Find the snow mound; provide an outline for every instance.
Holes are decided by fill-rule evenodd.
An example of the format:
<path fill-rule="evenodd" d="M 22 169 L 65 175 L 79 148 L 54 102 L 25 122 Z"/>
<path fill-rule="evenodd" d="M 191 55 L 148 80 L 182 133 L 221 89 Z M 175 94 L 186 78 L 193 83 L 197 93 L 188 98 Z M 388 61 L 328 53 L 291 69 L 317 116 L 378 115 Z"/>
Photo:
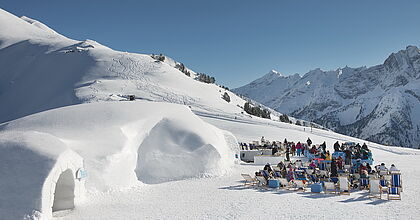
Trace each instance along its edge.
<path fill-rule="evenodd" d="M 74 199 L 68 203 L 54 203 L 54 194 L 59 197 L 59 192 L 55 191 L 58 180 L 61 174 L 66 171 L 75 175 L 78 169 L 83 167 L 83 161 L 81 157 L 71 150 L 66 147 L 64 143 L 52 135 L 33 131 L 26 132 L 4 132 L 0 133 L 0 176 L 2 177 L 0 183 L 0 211 L 3 219 L 23 219 L 25 215 L 41 211 L 45 217 L 51 216 L 52 208 L 57 207 L 73 206 L 83 201 L 84 197 L 84 181 L 73 181 L 74 191 L 70 192 Z M 67 195 L 65 192 L 60 195 Z"/>
<path fill-rule="evenodd" d="M 234 162 L 233 142 L 225 139 L 226 133 L 213 126 L 208 124 L 192 113 L 188 107 L 174 104 L 138 101 L 134 102 L 115 102 L 83 104 L 56 109 L 32 115 L 6 123 L 0 126 L 0 133 L 10 131 L 36 131 L 52 135 L 63 143 L 65 147 L 69 148 L 77 153 L 84 159 L 85 167 L 89 174 L 86 184 L 87 189 L 101 191 L 110 189 L 133 186 L 140 180 L 146 183 L 152 183 L 211 175 L 218 175 L 226 172 Z"/>
<path fill-rule="evenodd" d="M 219 161 L 222 157 L 215 147 L 221 145 L 212 141 L 208 141 L 204 140 L 205 134 L 200 135 L 195 132 L 195 128 L 182 126 L 174 120 L 167 119 L 163 119 L 152 129 L 141 145 L 138 152 L 138 159 L 136 171 L 138 179 L 146 183 L 156 183 L 164 181 L 182 179 L 206 173 L 210 171 L 217 170 L 217 164 L 213 161 Z"/>

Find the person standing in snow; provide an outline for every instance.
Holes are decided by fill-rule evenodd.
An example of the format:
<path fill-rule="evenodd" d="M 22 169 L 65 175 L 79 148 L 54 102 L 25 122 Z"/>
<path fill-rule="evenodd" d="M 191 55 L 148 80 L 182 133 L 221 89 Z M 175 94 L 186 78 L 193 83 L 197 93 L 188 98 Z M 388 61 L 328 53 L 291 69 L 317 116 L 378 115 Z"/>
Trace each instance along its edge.
<path fill-rule="evenodd" d="M 277 150 L 274 146 L 272 149 L 272 156 L 274 156 L 277 151 Z"/>
<path fill-rule="evenodd" d="M 310 151 L 310 153 L 314 155 L 317 154 L 317 150 L 315 145 L 313 145 Z"/>
<path fill-rule="evenodd" d="M 338 173 L 337 166 L 335 159 L 333 159 L 331 165 L 331 172 L 330 177 L 338 177 Z"/>
<path fill-rule="evenodd" d="M 325 155 L 326 158 L 324 159 L 330 161 L 332 160 L 332 157 L 329 151 L 327 151 Z"/>
<path fill-rule="evenodd" d="M 347 148 L 344 153 L 345 153 L 346 157 L 345 158 L 345 164 L 347 165 L 351 165 L 352 154 L 351 150 Z"/>
<path fill-rule="evenodd" d="M 292 142 L 291 151 L 292 156 L 295 156 L 296 149 L 296 145 L 293 143 Z"/>
<path fill-rule="evenodd" d="M 320 146 L 323 152 L 326 153 L 326 142 L 324 141 Z"/>
<path fill-rule="evenodd" d="M 300 157 L 301 155 L 302 149 L 302 145 L 299 141 L 296 145 L 297 156 Z"/>
<path fill-rule="evenodd" d="M 265 140 L 264 136 L 262 136 L 261 141 L 261 145 L 264 145 L 265 144 Z"/>
<path fill-rule="evenodd" d="M 310 138 L 308 136 L 307 142 L 308 146 L 311 146 L 312 144 L 312 142 Z"/>
<path fill-rule="evenodd" d="M 342 170 L 343 168 L 343 160 L 341 156 L 339 156 L 336 162 L 339 169 Z"/>
<path fill-rule="evenodd" d="M 368 149 L 367 145 L 365 144 L 367 143 L 363 143 L 362 148 L 363 149 L 367 151 Z"/>
<path fill-rule="evenodd" d="M 334 144 L 334 150 L 335 152 L 339 152 L 340 150 L 340 145 L 338 141 Z"/>
<path fill-rule="evenodd" d="M 286 157 L 286 161 L 290 161 L 289 152 L 290 154 L 290 148 L 287 144 L 286 149 L 285 155 Z"/>

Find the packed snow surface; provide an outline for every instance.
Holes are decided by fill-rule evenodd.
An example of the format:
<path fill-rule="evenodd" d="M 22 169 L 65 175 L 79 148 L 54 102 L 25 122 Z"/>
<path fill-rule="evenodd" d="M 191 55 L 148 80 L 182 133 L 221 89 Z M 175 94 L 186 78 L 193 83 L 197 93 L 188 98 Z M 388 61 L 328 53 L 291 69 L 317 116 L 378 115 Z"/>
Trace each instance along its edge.
<path fill-rule="evenodd" d="M 103 192 L 111 190 L 119 190 L 137 185 L 141 182 L 152 184 L 197 177 L 221 175 L 229 171 L 235 160 L 234 154 L 237 149 L 237 141 L 229 132 L 223 131 L 205 122 L 191 112 L 188 107 L 175 104 L 143 101 L 135 102 L 117 102 L 95 103 L 70 106 L 39 113 L 5 123 L 0 125 L 0 173 L 2 177 L 0 184 L 0 190 L 2 194 L 0 201 L 0 213 L 8 219 L 15 219 L 17 215 L 23 216 L 30 213 L 27 207 L 22 208 L 24 199 L 35 202 L 42 195 L 31 193 L 25 193 L 22 189 L 40 193 L 35 189 L 42 186 L 50 168 L 56 163 L 56 156 L 69 149 L 84 158 L 84 166 L 89 176 L 86 180 L 87 190 L 91 192 Z M 26 157 L 28 151 L 38 156 Z M 38 207 L 31 203 L 26 206 L 34 208 Z M 3 182 L 3 177 L 9 180 Z M 16 195 L 22 196 L 17 200 Z"/>
<path fill-rule="evenodd" d="M 86 204 L 70 212 L 58 213 L 55 219 L 147 219 L 281 219 L 337 219 L 337 215 L 342 219 L 354 219 L 367 216 L 371 219 L 417 219 L 420 214 L 420 204 L 416 196 L 420 193 L 418 186 L 420 178 L 417 174 L 417 168 L 419 164 L 420 154 L 418 150 L 382 146 L 368 142 L 374 156 L 375 164 L 383 162 L 389 166 L 393 162 L 402 172 L 404 190 L 401 201 L 392 201 L 373 199 L 369 198 L 367 190 L 352 192 L 350 196 L 344 195 L 312 194 L 308 192 L 298 192 L 283 190 L 273 190 L 254 187 L 243 187 L 241 173 L 247 173 L 252 174 L 263 167 L 244 163 L 234 165 L 232 171 L 222 176 L 207 178 L 196 178 L 179 181 L 174 181 L 157 184 L 141 184 L 128 189 L 111 192 L 90 193 Z M 240 119 L 236 120 L 223 117 L 202 117 L 208 122 L 230 131 L 241 141 L 259 140 L 263 134 L 267 140 L 282 140 L 286 138 L 290 141 L 304 141 L 309 137 L 316 143 L 326 142 L 331 152 L 334 141 L 352 141 L 363 143 L 363 140 L 356 139 L 329 131 L 315 129 L 311 132 L 307 127 L 304 132 L 302 127 L 256 119 Z"/>

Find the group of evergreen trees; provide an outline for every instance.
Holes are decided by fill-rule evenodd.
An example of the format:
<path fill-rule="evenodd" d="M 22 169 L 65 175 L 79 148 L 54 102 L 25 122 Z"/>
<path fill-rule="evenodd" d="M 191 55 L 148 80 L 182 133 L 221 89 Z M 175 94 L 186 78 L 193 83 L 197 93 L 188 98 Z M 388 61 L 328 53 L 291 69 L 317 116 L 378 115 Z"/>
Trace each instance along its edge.
<path fill-rule="evenodd" d="M 215 78 L 210 76 L 203 73 L 199 73 L 198 75 L 198 79 L 197 77 L 198 81 L 199 81 L 207 83 L 215 83 Z"/>
<path fill-rule="evenodd" d="M 291 122 L 287 115 L 285 114 L 284 114 L 280 116 L 279 119 L 281 122 L 290 123 L 291 123 Z"/>
<path fill-rule="evenodd" d="M 244 106 L 244 111 L 248 113 L 249 114 L 259 117 L 271 119 L 270 113 L 267 109 L 263 109 L 257 106 L 252 106 L 250 102 L 246 102 Z"/>
<path fill-rule="evenodd" d="M 165 60 L 165 56 L 162 54 L 157 55 L 153 54 L 152 53 L 151 57 L 156 60 L 163 62 Z"/>
<path fill-rule="evenodd" d="M 175 67 L 176 68 L 182 72 L 186 75 L 190 77 L 191 75 L 191 74 L 188 70 L 183 63 L 177 63 Z"/>
<path fill-rule="evenodd" d="M 230 97 L 227 92 L 225 92 L 222 97 L 222 99 L 223 99 L 229 103 L 230 101 Z"/>
<path fill-rule="evenodd" d="M 226 90 L 230 91 L 228 87 L 221 85 L 223 86 L 219 86 L 222 88 Z"/>
<path fill-rule="evenodd" d="M 215 78 L 203 73 L 198 73 L 197 80 L 201 82 L 208 83 L 212 84 L 216 82 Z M 175 68 L 179 70 L 189 77 L 191 77 L 191 73 L 188 70 L 183 63 L 176 63 Z M 149 55 L 155 60 L 163 62 L 165 59 L 166 58 L 165 55 L 161 54 L 157 55 L 153 54 Z M 230 90 L 226 87 L 222 86 L 222 88 L 225 88 L 226 90 Z"/>

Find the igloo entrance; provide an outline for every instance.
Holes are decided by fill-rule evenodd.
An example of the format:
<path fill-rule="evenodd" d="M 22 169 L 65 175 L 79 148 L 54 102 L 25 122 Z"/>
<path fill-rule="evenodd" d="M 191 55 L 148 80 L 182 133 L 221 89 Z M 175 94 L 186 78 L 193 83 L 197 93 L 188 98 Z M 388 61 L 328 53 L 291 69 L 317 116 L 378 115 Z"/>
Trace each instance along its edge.
<path fill-rule="evenodd" d="M 54 193 L 54 200 L 53 204 L 52 209 L 53 212 L 63 210 L 72 209 L 75 207 L 74 204 L 75 192 L 74 194 L 75 188 L 75 182 L 73 174 L 71 170 L 67 169 L 60 175 L 56 184 L 55 192 Z"/>

